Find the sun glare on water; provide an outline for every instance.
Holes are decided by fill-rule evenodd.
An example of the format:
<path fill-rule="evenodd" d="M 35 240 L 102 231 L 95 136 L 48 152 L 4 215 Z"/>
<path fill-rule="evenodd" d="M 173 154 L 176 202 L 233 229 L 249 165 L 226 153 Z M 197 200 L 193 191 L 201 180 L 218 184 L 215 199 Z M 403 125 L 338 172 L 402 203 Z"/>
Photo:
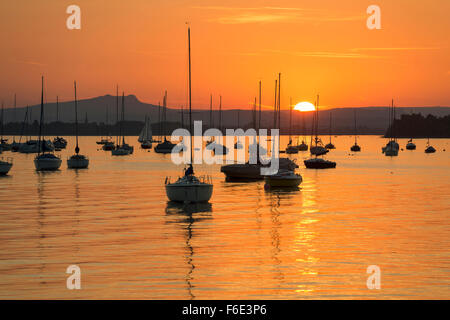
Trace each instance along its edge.
<path fill-rule="evenodd" d="M 294 110 L 297 110 L 303 112 L 309 111 L 313 111 L 315 110 L 315 106 L 312 103 L 308 102 L 300 102 L 295 105 Z"/>

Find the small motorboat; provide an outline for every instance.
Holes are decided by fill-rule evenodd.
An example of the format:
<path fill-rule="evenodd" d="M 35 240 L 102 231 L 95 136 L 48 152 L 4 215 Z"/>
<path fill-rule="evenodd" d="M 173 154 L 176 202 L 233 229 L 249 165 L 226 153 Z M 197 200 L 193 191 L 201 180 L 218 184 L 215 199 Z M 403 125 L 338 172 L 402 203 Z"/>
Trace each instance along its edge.
<path fill-rule="evenodd" d="M 426 150 L 425 148 L 425 153 L 435 153 L 436 151 L 436 150 L 433 146 L 429 145 L 428 144 Z"/>
<path fill-rule="evenodd" d="M 12 158 L 0 158 L 0 175 L 7 175 L 13 165 Z"/>
<path fill-rule="evenodd" d="M 313 158 L 305 160 L 304 159 L 304 163 L 306 167 L 306 168 L 313 169 L 318 169 L 335 168 L 336 166 L 336 162 L 331 161 L 320 158 Z"/>
<path fill-rule="evenodd" d="M 144 141 L 141 144 L 141 148 L 144 149 L 151 149 L 152 147 L 152 142 L 148 140 Z"/>
<path fill-rule="evenodd" d="M 164 140 L 164 142 L 158 144 L 154 149 L 155 152 L 158 153 L 166 154 L 171 153 L 176 144 L 173 143 L 167 140 Z"/>
<path fill-rule="evenodd" d="M 323 155 L 329 152 L 329 150 L 319 145 L 315 145 L 317 146 L 311 146 L 310 149 L 310 154 L 318 156 Z"/>
<path fill-rule="evenodd" d="M 265 176 L 264 178 L 266 185 L 273 188 L 274 187 L 278 188 L 281 187 L 288 187 L 292 188 L 294 187 L 298 187 L 302 181 L 302 176 L 298 174 L 297 175 L 294 171 L 286 170 L 279 170 L 276 174 L 272 175 Z"/>
<path fill-rule="evenodd" d="M 119 146 L 122 148 L 129 151 L 129 154 L 133 154 L 134 150 L 134 147 L 129 145 L 125 143 L 123 143 L 122 146 Z"/>
<path fill-rule="evenodd" d="M 100 145 L 104 145 L 111 142 L 110 141 L 110 140 L 106 138 L 101 138 L 101 139 L 100 141 L 96 141 L 96 144 Z"/>
<path fill-rule="evenodd" d="M 129 155 L 131 154 L 129 149 L 124 146 L 125 145 L 121 145 L 116 148 L 112 150 L 111 151 L 112 155 L 115 156 L 122 156 Z"/>
<path fill-rule="evenodd" d="M 213 142 L 215 143 L 212 143 L 205 147 L 207 148 L 205 149 L 212 150 L 215 155 L 224 155 L 228 154 L 229 150 L 228 148 L 223 145 Z"/>
<path fill-rule="evenodd" d="M 406 145 L 406 149 L 409 150 L 414 150 L 416 149 L 416 145 L 412 142 L 412 139 L 410 139 Z"/>
<path fill-rule="evenodd" d="M 56 150 L 57 149 L 65 149 L 67 145 L 67 141 L 63 138 L 61 137 L 57 137 L 53 139 L 53 144 Z"/>
<path fill-rule="evenodd" d="M 300 151 L 299 150 L 296 146 L 291 145 L 287 147 L 285 151 L 286 154 L 296 154 Z"/>
<path fill-rule="evenodd" d="M 306 151 L 308 150 L 308 146 L 303 140 L 301 144 L 297 146 L 297 149 L 300 151 Z"/>
<path fill-rule="evenodd" d="M 103 145 L 102 148 L 105 151 L 111 151 L 115 149 L 115 144 L 111 141 L 109 141 Z"/>
<path fill-rule="evenodd" d="M 355 144 L 349 149 L 353 152 L 359 152 L 361 151 L 361 147 L 355 142 Z"/>

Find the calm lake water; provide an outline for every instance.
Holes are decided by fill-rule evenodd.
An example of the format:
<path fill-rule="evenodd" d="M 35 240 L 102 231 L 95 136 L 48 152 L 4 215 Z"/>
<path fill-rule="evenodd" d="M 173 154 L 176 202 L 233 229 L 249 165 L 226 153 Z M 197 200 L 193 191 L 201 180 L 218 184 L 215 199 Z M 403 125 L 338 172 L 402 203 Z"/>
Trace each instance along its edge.
<path fill-rule="evenodd" d="M 417 151 L 401 151 L 398 157 L 385 157 L 380 150 L 387 140 L 372 136 L 360 136 L 361 153 L 350 154 L 349 149 L 353 142 L 353 137 L 341 136 L 332 139 L 337 148 L 326 157 L 337 162 L 337 168 L 319 171 L 304 169 L 303 161 L 310 153 L 295 154 L 303 180 L 300 190 L 284 192 L 264 190 L 264 182 L 242 183 L 226 182 L 219 165 L 195 167 L 197 174 L 209 174 L 213 177 L 214 191 L 210 204 L 184 206 L 167 203 L 164 186 L 165 176 L 181 174 L 181 168 L 171 163 L 169 155 L 156 154 L 139 149 L 136 137 L 129 137 L 127 142 L 135 144 L 135 154 L 125 157 L 112 157 L 110 153 L 98 150 L 95 137 L 80 137 L 81 152 L 90 158 L 90 169 L 77 171 L 67 170 L 66 158 L 74 152 L 73 138 L 69 138 L 68 149 L 59 153 L 64 161 L 59 172 L 36 173 L 33 163 L 34 155 L 5 152 L 1 156 L 13 156 L 14 164 L 9 176 L 0 178 L 0 298 L 50 299 L 54 298 L 73 299 L 109 298 L 140 299 L 415 299 L 450 299 L 450 139 L 431 140 L 438 151 L 434 154 L 424 154 L 426 140 L 416 140 Z M 66 290 L 66 267 L 75 264 L 81 268 L 81 290 Z M 366 285 L 368 265 L 378 265 L 381 270 L 381 290 L 369 290 Z M 401 138 L 400 144 L 403 149 L 407 141 Z M 287 137 L 282 137 L 282 147 L 287 143 Z"/>

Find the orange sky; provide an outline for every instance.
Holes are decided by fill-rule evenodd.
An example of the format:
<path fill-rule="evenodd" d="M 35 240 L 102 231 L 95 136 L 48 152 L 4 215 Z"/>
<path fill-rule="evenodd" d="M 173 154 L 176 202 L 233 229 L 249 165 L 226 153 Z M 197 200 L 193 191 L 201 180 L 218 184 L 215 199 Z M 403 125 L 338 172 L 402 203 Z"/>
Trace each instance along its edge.
<path fill-rule="evenodd" d="M 321 96 L 320 105 L 329 107 L 387 105 L 393 96 L 399 106 L 450 106 L 450 51 L 449 46 L 450 24 L 447 16 L 450 11 L 450 0 L 397 0 L 393 1 L 329 0 L 220 1 L 216 0 L 131 0 L 125 1 L 113 0 L 2 0 L 0 4 L 0 39 L 2 46 L 0 53 L 0 97 L 8 106 L 12 104 L 14 92 L 18 94 L 18 105 L 40 103 L 40 75 L 45 75 L 47 100 L 52 102 L 58 94 L 61 100 L 72 100 L 72 82 L 77 79 L 79 98 L 87 98 L 114 92 L 116 82 L 126 94 L 134 93 L 144 102 L 158 103 L 167 88 L 169 105 L 180 105 L 186 102 L 187 38 L 185 21 L 190 21 L 192 32 L 193 108 L 201 108 L 209 106 L 209 94 L 222 95 L 224 108 L 249 106 L 257 93 L 258 81 L 262 80 L 264 105 L 273 105 L 274 82 L 278 72 L 282 72 L 282 104 L 285 108 L 291 95 L 294 101 L 313 101 L 318 92 Z M 66 9 L 71 3 L 81 6 L 82 30 L 66 30 Z M 374 3 L 381 7 L 382 30 L 369 30 L 366 26 L 366 7 Z"/>

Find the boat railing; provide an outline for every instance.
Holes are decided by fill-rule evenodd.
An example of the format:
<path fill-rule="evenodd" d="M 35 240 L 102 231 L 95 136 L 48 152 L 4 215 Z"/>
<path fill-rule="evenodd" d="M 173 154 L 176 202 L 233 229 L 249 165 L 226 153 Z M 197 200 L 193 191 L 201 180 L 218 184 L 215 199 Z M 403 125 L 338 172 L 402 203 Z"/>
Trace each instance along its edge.
<path fill-rule="evenodd" d="M 201 176 L 195 176 L 195 178 L 199 181 L 197 182 L 208 184 L 212 184 L 212 177 L 208 175 L 203 175 Z M 173 181 L 177 181 L 183 177 L 177 176 L 176 179 L 172 180 L 173 177 L 171 176 L 166 176 L 165 179 L 165 185 L 173 183 L 171 182 Z"/>

